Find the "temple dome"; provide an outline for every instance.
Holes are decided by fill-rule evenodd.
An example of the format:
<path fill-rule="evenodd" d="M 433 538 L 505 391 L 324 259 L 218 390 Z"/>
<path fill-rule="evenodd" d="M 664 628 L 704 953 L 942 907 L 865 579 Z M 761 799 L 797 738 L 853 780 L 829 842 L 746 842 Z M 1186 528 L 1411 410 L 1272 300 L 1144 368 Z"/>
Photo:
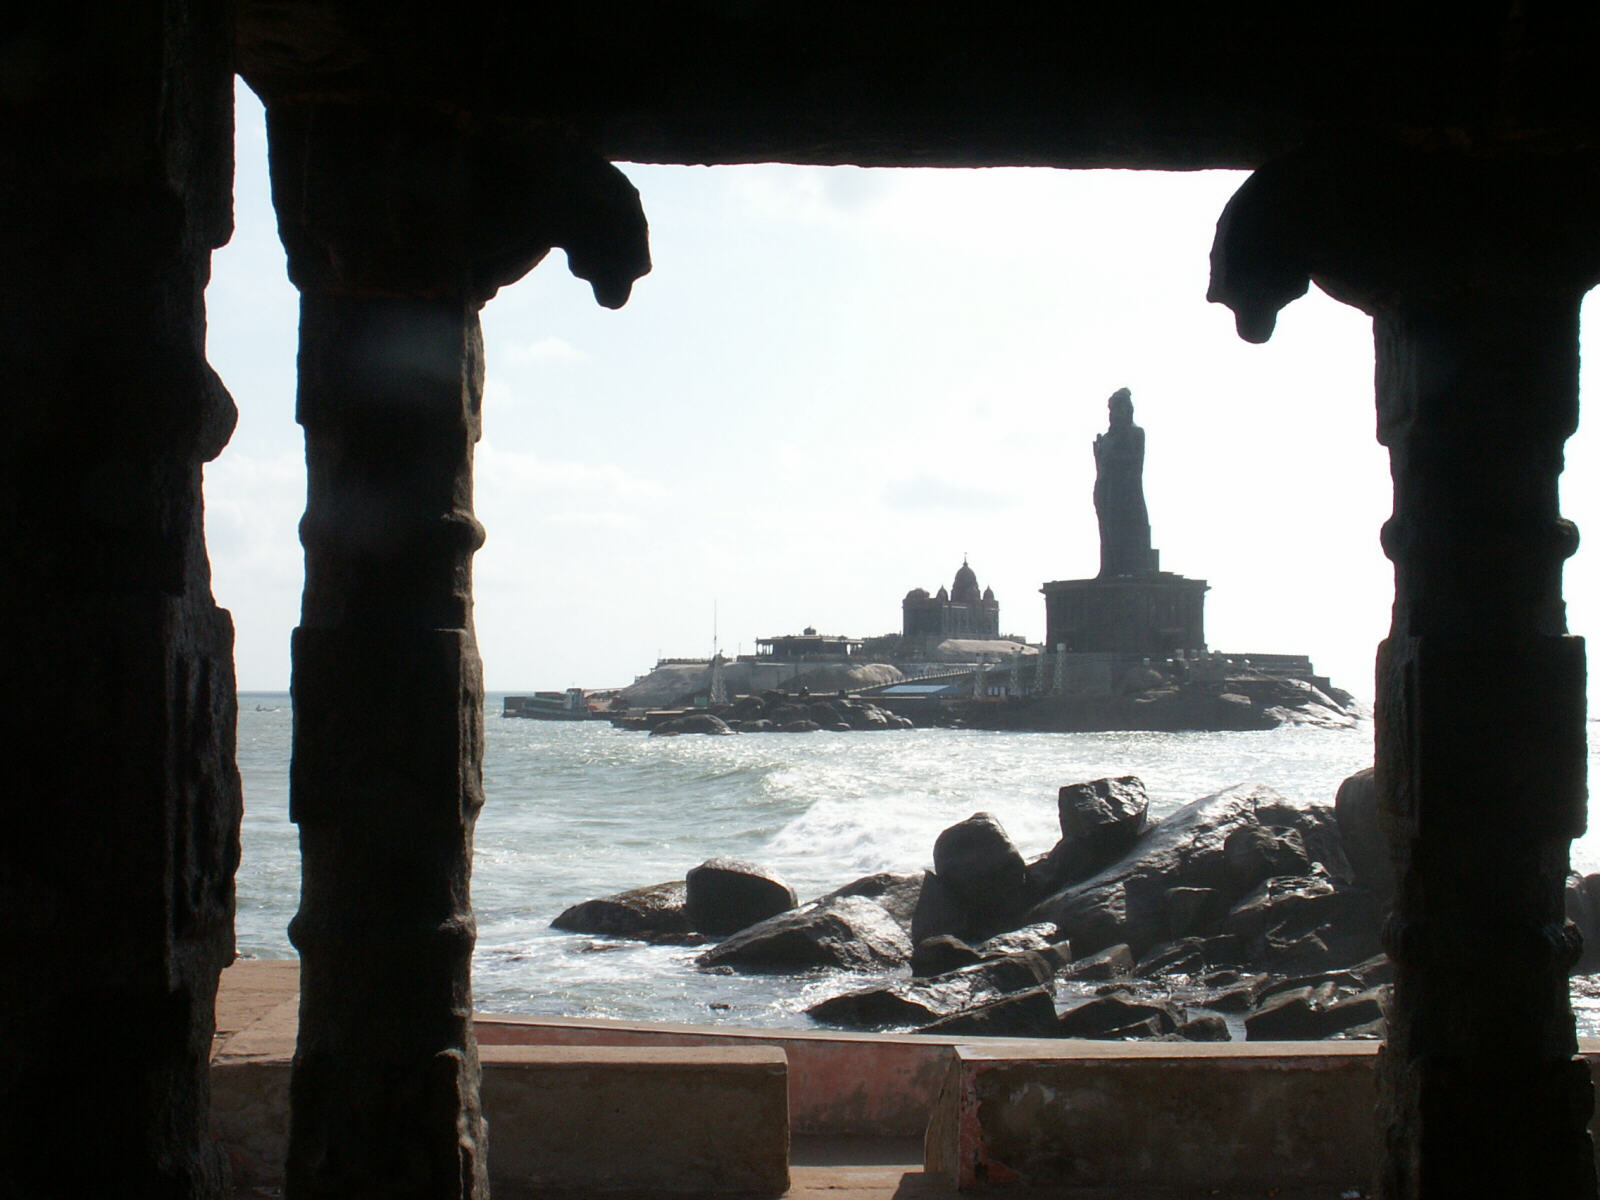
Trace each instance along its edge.
<path fill-rule="evenodd" d="M 957 571 L 950 595 L 951 602 L 973 604 L 980 602 L 980 593 L 976 575 L 964 557 L 962 567 Z"/>

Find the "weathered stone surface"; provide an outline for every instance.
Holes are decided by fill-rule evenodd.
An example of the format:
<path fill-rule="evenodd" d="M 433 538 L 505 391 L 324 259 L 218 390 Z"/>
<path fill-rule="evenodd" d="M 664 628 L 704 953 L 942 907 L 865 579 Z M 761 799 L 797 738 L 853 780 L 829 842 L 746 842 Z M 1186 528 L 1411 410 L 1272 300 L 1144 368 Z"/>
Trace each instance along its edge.
<path fill-rule="evenodd" d="M 794 889 L 768 869 L 743 861 L 725 858 L 712 858 L 687 872 L 684 905 L 689 921 L 697 931 L 713 937 L 726 936 L 795 907 L 797 899 Z"/>
<path fill-rule="evenodd" d="M 1296 987 L 1271 994 L 1244 1019 L 1249 1040 L 1311 1040 L 1337 1036 L 1381 1023 L 1385 1013 L 1385 996 L 1380 988 L 1340 999 L 1330 984 L 1320 987 Z"/>
<path fill-rule="evenodd" d="M 783 733 L 803 733 L 816 732 L 822 730 L 823 726 L 812 720 L 803 718 L 776 725 L 776 732 Z"/>
<path fill-rule="evenodd" d="M 1230 833 L 1224 844 L 1224 854 L 1227 886 L 1226 893 L 1236 895 L 1254 887 L 1263 880 L 1273 876 L 1304 875 L 1311 867 L 1301 834 L 1293 828 L 1275 830 L 1256 825 L 1246 825 Z"/>
<path fill-rule="evenodd" d="M 808 1014 L 819 1021 L 859 1028 L 886 1025 L 921 1025 L 943 1017 L 962 1012 L 1005 995 L 1042 985 L 1050 979 L 1054 968 L 1037 954 L 1024 953 L 986 961 L 929 979 L 898 979 L 824 1000 L 808 1009 Z"/>
<path fill-rule="evenodd" d="M 1149 802 L 1142 780 L 1134 776 L 1122 776 L 1063 786 L 1058 792 L 1058 815 L 1062 838 L 1074 868 L 1081 864 L 1085 875 L 1096 871 L 1125 854 L 1132 846 L 1144 828 Z"/>
<path fill-rule="evenodd" d="M 974 916 L 955 892 L 936 872 L 926 872 L 923 878 L 911 919 L 910 935 L 914 944 L 940 934 L 956 936 L 970 943 L 980 942 L 1000 931 L 1006 923 L 993 920 L 981 920 Z"/>
<path fill-rule="evenodd" d="M 742 971 L 779 971 L 821 967 L 868 969 L 906 964 L 913 948 L 902 927 L 881 905 L 863 896 L 842 896 L 825 904 L 815 903 L 785 912 L 742 930 L 698 957 L 700 966 L 729 966 Z"/>
<path fill-rule="evenodd" d="M 974 1006 L 921 1027 L 918 1032 L 930 1034 L 951 1035 L 1029 1037 L 1055 1036 L 1057 1028 L 1057 1017 L 1051 994 L 1045 987 L 1033 987 L 1017 993 Z"/>
<path fill-rule="evenodd" d="M 1124 944 L 1118 944 L 1106 948 L 1094 954 L 1073 960 L 1059 972 L 1061 978 L 1088 981 L 1100 981 L 1126 977 L 1133 971 L 1134 961 L 1129 947 Z"/>
<path fill-rule="evenodd" d="M 1211 964 L 1206 955 L 1204 939 L 1188 938 L 1156 946 L 1149 951 L 1135 964 L 1134 973 L 1142 977 L 1151 978 L 1174 975 L 1196 975 L 1204 972 Z"/>
<path fill-rule="evenodd" d="M 842 896 L 863 896 L 876 901 L 911 935 L 913 916 L 920 900 L 924 881 L 924 873 L 919 871 L 907 873 L 881 872 L 859 878 L 819 898 L 818 903 L 825 904 Z"/>
<path fill-rule="evenodd" d="M 728 724 L 719 717 L 710 713 L 691 713 L 662 722 L 651 729 L 651 736 L 667 737 L 688 734 L 696 734 L 723 735 L 735 732 Z"/>
<path fill-rule="evenodd" d="M 1238 845 L 1295 847 L 1296 840 L 1288 835 L 1332 820 L 1328 810 L 1298 808 L 1264 785 L 1242 785 L 1195 801 L 1147 830 L 1125 856 L 1089 879 L 1066 888 L 1031 908 L 1029 920 L 1052 920 L 1081 952 L 1091 952 L 1119 942 L 1128 944 L 1137 956 L 1168 938 L 1175 918 L 1171 902 L 1176 900 L 1179 923 L 1193 915 L 1192 889 L 1214 891 L 1232 900 L 1243 891 L 1237 866 L 1240 850 L 1231 869 L 1227 849 L 1229 839 L 1239 834 Z M 1235 961 L 1209 957 L 1208 962 Z"/>
<path fill-rule="evenodd" d="M 1174 1033 L 1177 1038 L 1188 1041 L 1211 1042 L 1223 1042 L 1233 1040 L 1225 1019 L 1211 1014 L 1202 1014 L 1181 1022 Z"/>
<path fill-rule="evenodd" d="M 983 955 L 964 941 L 951 935 L 942 934 L 930 937 L 916 944 L 910 964 L 913 976 L 926 978 L 943 974 L 982 961 Z"/>
<path fill-rule="evenodd" d="M 690 942 L 698 940 L 685 908 L 686 887 L 684 881 L 670 881 L 586 901 L 567 908 L 551 922 L 551 927 L 566 931 L 656 942 Z"/>
<path fill-rule="evenodd" d="M 1099 1039 L 1150 1036 L 1175 1032 L 1178 1024 L 1178 1014 L 1171 1006 L 1138 1001 L 1119 995 L 1105 995 L 1077 1004 L 1062 1012 L 1057 1025 L 1057 1036 Z"/>
<path fill-rule="evenodd" d="M 1017 916 L 1022 908 L 1027 864 L 993 814 L 980 812 L 944 830 L 937 838 L 933 849 L 934 871 L 956 896 L 963 907 L 979 922 L 1004 922 Z"/>
<path fill-rule="evenodd" d="M 1394 894 L 1394 875 L 1389 846 L 1379 822 L 1374 768 L 1368 767 L 1346 778 L 1337 790 L 1334 809 L 1344 851 L 1350 864 L 1354 883 L 1373 891 L 1386 905 Z"/>
<path fill-rule="evenodd" d="M 981 957 L 990 958 L 1027 951 L 1044 952 L 1060 945 L 1059 931 L 1051 922 L 1039 922 L 996 935 L 980 943 L 976 948 Z"/>

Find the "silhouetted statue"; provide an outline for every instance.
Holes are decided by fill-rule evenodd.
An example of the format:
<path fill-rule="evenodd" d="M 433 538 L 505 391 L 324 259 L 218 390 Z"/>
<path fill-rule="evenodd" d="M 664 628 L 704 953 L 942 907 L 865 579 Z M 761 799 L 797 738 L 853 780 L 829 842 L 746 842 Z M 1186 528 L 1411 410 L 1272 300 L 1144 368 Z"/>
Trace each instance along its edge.
<path fill-rule="evenodd" d="M 1155 569 L 1147 511 L 1142 488 L 1142 474 L 1145 444 L 1143 428 L 1133 423 L 1133 408 L 1130 391 L 1123 387 L 1109 397 L 1109 426 L 1106 432 L 1095 437 L 1094 452 L 1097 470 L 1094 498 L 1100 533 L 1100 578 L 1143 573 Z"/>

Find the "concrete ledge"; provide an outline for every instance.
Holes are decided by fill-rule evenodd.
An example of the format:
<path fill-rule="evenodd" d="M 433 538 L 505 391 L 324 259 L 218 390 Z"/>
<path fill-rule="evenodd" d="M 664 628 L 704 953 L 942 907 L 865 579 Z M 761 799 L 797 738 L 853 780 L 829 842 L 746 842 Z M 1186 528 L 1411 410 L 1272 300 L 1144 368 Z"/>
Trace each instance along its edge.
<path fill-rule="evenodd" d="M 789 1186 L 789 1130 L 786 1062 L 782 1051 L 767 1047 L 655 1048 L 502 1046 L 481 1048 L 483 1108 L 489 1123 L 489 1163 L 496 1196 L 587 1195 L 607 1191 L 647 1191 L 653 1194 L 780 1196 Z"/>
<path fill-rule="evenodd" d="M 1005 1039 L 963 1039 L 910 1034 L 868 1034 L 667 1023 L 621 1022 L 572 1018 L 477 1015 L 475 1029 L 480 1046 L 549 1045 L 640 1047 L 653 1046 L 767 1046 L 782 1050 L 788 1061 L 791 1131 L 798 1136 L 840 1136 L 878 1138 L 922 1138 L 954 1045 L 972 1043 L 1011 1044 Z"/>
<path fill-rule="evenodd" d="M 1216 1189 L 1268 1195 L 1281 1188 L 1364 1189 L 1374 1177 L 1376 1164 L 1376 1043 L 1262 1043 L 1218 1044 L 1019 1042 L 1000 1050 L 969 1045 L 957 1047 L 927 1132 L 926 1173 L 964 1191 L 1011 1184 L 1048 1188 Z"/>

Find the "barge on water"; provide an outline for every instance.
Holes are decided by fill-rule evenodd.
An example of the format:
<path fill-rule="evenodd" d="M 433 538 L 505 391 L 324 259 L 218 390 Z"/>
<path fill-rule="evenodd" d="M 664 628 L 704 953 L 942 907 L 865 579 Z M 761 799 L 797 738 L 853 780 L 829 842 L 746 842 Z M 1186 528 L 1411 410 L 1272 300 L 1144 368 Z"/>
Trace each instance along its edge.
<path fill-rule="evenodd" d="M 598 715 L 590 710 L 582 688 L 568 688 L 564 692 L 542 691 L 527 695 L 506 695 L 502 716 L 542 720 L 577 721 L 596 719 Z"/>

